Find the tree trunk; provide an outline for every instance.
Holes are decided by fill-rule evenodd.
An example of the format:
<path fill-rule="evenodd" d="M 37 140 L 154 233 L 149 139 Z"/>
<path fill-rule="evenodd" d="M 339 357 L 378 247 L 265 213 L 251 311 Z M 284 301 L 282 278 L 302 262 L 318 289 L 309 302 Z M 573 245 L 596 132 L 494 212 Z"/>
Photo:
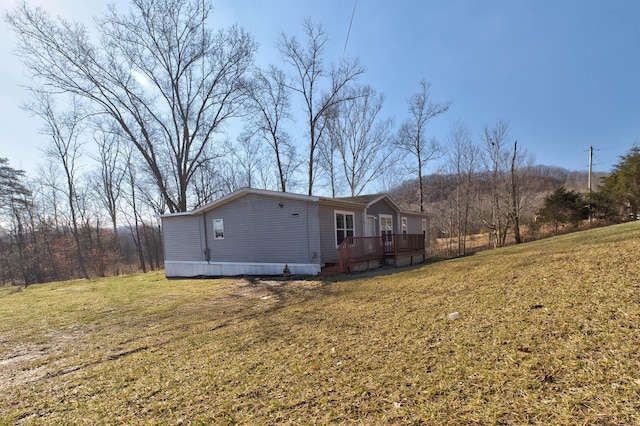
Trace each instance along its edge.
<path fill-rule="evenodd" d="M 420 212 L 423 213 L 424 211 L 424 188 L 423 184 L 422 167 L 422 160 L 419 150 L 417 154 L 418 160 L 418 168 L 419 190 Z"/>
<path fill-rule="evenodd" d="M 76 252 L 78 265 L 82 274 L 83 278 L 88 279 L 88 274 L 86 269 L 85 260 L 83 255 L 78 226 L 77 221 L 76 212 L 73 200 L 73 194 L 69 198 L 70 211 L 72 218 L 72 224 L 73 236 L 76 248 Z M 72 191 L 74 187 L 70 186 L 70 191 Z"/>
<path fill-rule="evenodd" d="M 145 273 L 147 272 L 147 269 L 143 251 L 141 244 L 139 226 L 138 221 L 136 216 L 135 222 L 135 226 L 131 231 L 138 256 L 138 257 L 142 271 Z M 135 229 L 135 234 L 134 232 Z"/>
<path fill-rule="evenodd" d="M 309 122 L 310 126 L 310 150 L 309 155 L 308 186 L 308 194 L 309 196 L 313 195 L 314 167 L 315 142 L 315 123 L 313 119 L 312 110 L 309 111 L 310 118 Z"/>
<path fill-rule="evenodd" d="M 518 191 L 518 179 L 515 164 L 517 153 L 517 141 L 515 141 L 514 146 L 514 150 L 512 159 L 511 164 L 511 184 L 512 212 L 514 224 L 515 243 L 518 244 L 522 243 L 521 238 L 519 224 L 519 214 Z"/>

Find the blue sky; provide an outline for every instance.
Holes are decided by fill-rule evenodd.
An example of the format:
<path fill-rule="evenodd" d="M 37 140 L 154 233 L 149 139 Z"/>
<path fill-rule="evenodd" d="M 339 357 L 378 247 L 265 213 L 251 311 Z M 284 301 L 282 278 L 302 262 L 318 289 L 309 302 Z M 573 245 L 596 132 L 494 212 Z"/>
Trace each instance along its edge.
<path fill-rule="evenodd" d="M 509 124 L 511 136 L 534 156 L 538 164 L 559 166 L 574 170 L 587 170 L 589 145 L 594 147 L 594 170 L 608 171 L 640 138 L 640 2 L 635 0 L 535 0 L 483 1 L 477 0 L 401 1 L 357 0 L 351 30 L 345 52 L 345 42 L 354 5 L 353 0 L 306 0 L 272 1 L 214 0 L 214 14 L 209 24 L 221 26 L 237 23 L 251 32 L 260 45 L 259 63 L 282 64 L 274 45 L 281 33 L 298 34 L 305 16 L 324 24 L 330 40 L 326 53 L 326 61 L 335 61 L 345 54 L 359 57 L 366 70 L 361 80 L 387 96 L 383 113 L 401 123 L 407 111 L 406 100 L 417 90 L 420 79 L 430 81 L 432 100 L 453 102 L 450 110 L 430 123 L 427 129 L 431 136 L 444 142 L 452 122 L 464 121 L 478 139 L 483 126 L 501 119 Z M 40 149 L 48 142 L 35 131 L 40 124 L 17 106 L 27 97 L 20 85 L 25 82 L 20 62 L 10 54 L 16 42 L 3 23 L 0 28 L 0 157 L 8 157 L 12 166 L 33 171 L 42 155 Z M 104 10 L 108 2 L 78 2 L 74 0 L 47 0 L 45 8 L 66 18 L 90 22 L 91 16 Z M 299 141 L 305 141 L 304 126 L 293 124 L 290 133 Z M 0 0 L 0 6 L 5 12 L 16 0 Z M 295 113 L 302 122 L 302 111 L 296 107 Z"/>

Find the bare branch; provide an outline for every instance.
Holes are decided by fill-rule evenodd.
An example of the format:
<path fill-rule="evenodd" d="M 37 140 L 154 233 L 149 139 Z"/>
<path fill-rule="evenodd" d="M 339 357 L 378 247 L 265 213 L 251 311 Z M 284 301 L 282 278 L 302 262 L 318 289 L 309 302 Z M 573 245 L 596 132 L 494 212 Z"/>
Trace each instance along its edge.
<path fill-rule="evenodd" d="M 213 33 L 204 26 L 211 7 L 200 0 L 135 0 L 128 14 L 119 14 L 114 6 L 99 20 L 100 41 L 93 46 L 84 27 L 61 20 L 53 20 L 40 8 L 32 9 L 24 2 L 5 18 L 19 38 L 18 53 L 35 80 L 56 91 L 74 93 L 87 100 L 96 112 L 109 116 L 117 123 L 144 162 L 149 173 L 170 211 L 184 211 L 188 206 L 191 182 L 198 168 L 210 161 L 212 138 L 230 118 L 241 115 L 246 96 L 246 74 L 252 63 L 256 46 L 250 35 L 237 27 Z"/>
<path fill-rule="evenodd" d="M 302 24 L 306 39 L 306 45 L 300 45 L 295 37 L 282 34 L 278 47 L 283 58 L 291 67 L 294 81 L 288 88 L 302 95 L 305 104 L 309 133 L 308 156 L 308 194 L 312 196 L 315 177 L 315 166 L 317 162 L 317 155 L 316 150 L 321 139 L 323 129 L 321 119 L 328 109 L 335 107 L 348 98 L 346 89 L 349 84 L 357 79 L 364 71 L 358 60 L 347 58 L 343 59 L 337 66 L 331 66 L 328 70 L 324 66 L 323 61 L 324 47 L 328 38 L 323 27 L 307 18 Z"/>

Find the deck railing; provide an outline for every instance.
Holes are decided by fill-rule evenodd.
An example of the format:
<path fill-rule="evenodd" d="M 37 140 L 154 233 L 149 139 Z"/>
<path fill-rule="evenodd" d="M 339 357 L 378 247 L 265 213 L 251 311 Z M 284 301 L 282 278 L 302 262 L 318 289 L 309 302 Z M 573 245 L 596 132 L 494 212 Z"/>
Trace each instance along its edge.
<path fill-rule="evenodd" d="M 425 252 L 425 239 L 423 234 L 387 234 L 387 235 L 372 237 L 346 237 L 338 247 L 339 261 L 339 267 L 342 272 L 351 272 L 351 269 L 354 264 L 360 264 L 369 263 L 373 261 L 378 262 L 391 258 L 395 261 L 400 257 Z"/>

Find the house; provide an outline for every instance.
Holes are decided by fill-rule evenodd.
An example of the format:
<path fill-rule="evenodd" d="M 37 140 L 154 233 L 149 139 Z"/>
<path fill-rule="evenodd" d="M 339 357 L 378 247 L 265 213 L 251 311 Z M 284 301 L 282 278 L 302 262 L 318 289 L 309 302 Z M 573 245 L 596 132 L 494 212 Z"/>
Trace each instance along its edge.
<path fill-rule="evenodd" d="M 333 272 L 349 272 L 357 265 L 374 266 L 386 261 L 398 264 L 424 261 L 428 253 L 428 215 L 402 210 L 387 194 L 380 194 L 342 198 L 329 198 L 246 188 L 236 191 L 190 212 L 161 215 L 166 277 L 177 277 L 255 275 L 282 275 L 286 265 L 291 274 L 316 275 L 333 267 Z"/>

